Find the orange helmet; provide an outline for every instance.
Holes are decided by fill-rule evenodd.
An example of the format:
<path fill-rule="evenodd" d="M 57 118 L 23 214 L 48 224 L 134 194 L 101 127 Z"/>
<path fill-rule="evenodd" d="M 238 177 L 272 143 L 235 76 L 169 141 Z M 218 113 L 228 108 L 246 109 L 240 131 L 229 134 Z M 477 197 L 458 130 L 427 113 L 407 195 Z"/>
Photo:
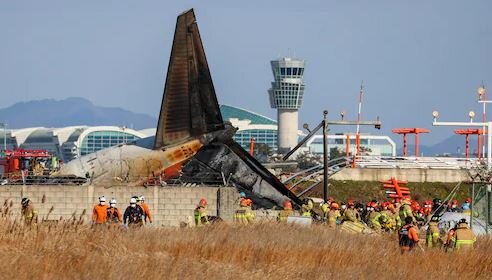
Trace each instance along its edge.
<path fill-rule="evenodd" d="M 465 202 L 470 203 L 472 202 L 472 198 L 467 198 L 465 201 Z"/>
<path fill-rule="evenodd" d="M 389 203 L 390 202 L 385 202 L 387 201 L 383 202 L 382 201 L 381 206 L 383 208 L 387 208 Z"/>
<path fill-rule="evenodd" d="M 245 199 L 247 204 L 247 206 L 251 206 L 252 204 L 252 200 L 250 199 Z"/>
<path fill-rule="evenodd" d="M 412 210 L 416 212 L 420 210 L 421 207 L 420 206 L 418 202 L 414 201 L 411 203 L 411 206 Z"/>
<path fill-rule="evenodd" d="M 240 201 L 240 206 L 241 206 L 245 207 L 248 206 L 248 199 L 242 198 Z"/>
<path fill-rule="evenodd" d="M 286 210 L 292 210 L 292 202 L 291 204 L 290 200 L 285 200 L 283 203 L 283 208 Z"/>
<path fill-rule="evenodd" d="M 201 198 L 199 202 L 199 205 L 202 206 L 206 206 L 208 203 L 206 199 L 205 198 Z"/>
<path fill-rule="evenodd" d="M 454 199 L 454 201 L 453 199 L 451 204 L 453 205 L 457 205 L 458 204 L 458 200 Z"/>
<path fill-rule="evenodd" d="M 388 210 L 389 210 L 393 211 L 395 208 L 395 207 L 392 203 L 388 203 L 388 207 L 387 205 Z"/>
<path fill-rule="evenodd" d="M 330 208 L 335 210 L 339 209 L 339 204 L 335 202 L 332 202 Z"/>
<path fill-rule="evenodd" d="M 347 205 L 350 206 L 355 206 L 355 203 L 353 199 L 349 199 L 347 202 Z"/>

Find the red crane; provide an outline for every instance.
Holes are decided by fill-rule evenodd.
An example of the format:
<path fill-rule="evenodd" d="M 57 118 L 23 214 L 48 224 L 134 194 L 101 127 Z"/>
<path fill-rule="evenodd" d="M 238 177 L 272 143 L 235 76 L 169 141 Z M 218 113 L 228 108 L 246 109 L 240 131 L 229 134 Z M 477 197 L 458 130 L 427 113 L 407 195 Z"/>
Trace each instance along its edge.
<path fill-rule="evenodd" d="M 469 150 L 470 150 L 469 136 L 472 135 L 478 135 L 477 148 L 478 153 L 477 155 L 480 160 L 481 158 L 481 137 L 484 133 L 485 132 L 481 129 L 459 129 L 454 131 L 455 134 L 461 135 L 465 135 L 465 155 L 466 159 L 468 159 L 470 154 Z"/>
<path fill-rule="evenodd" d="M 408 155 L 407 134 L 415 134 L 415 156 L 418 157 L 419 155 L 419 134 L 431 132 L 427 129 L 423 128 L 397 128 L 392 130 L 393 133 L 398 134 L 403 134 L 403 155 L 406 156 Z"/>

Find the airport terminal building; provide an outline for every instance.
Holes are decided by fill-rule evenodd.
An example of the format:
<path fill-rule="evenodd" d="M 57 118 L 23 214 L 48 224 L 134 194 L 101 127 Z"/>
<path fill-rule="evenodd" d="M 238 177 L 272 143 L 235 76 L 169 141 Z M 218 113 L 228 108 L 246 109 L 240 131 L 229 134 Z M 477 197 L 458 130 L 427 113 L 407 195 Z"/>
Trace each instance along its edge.
<path fill-rule="evenodd" d="M 145 131 L 138 131 L 124 127 L 110 126 L 73 126 L 61 128 L 51 128 L 39 127 L 19 129 L 15 129 L 8 131 L 6 137 L 7 149 L 13 149 L 18 148 L 35 150 L 39 149 L 46 150 L 66 162 L 70 161 L 74 159 L 109 147 L 147 137 L 152 135 L 147 135 Z M 5 137 L 3 130 L 0 134 L 1 138 Z"/>

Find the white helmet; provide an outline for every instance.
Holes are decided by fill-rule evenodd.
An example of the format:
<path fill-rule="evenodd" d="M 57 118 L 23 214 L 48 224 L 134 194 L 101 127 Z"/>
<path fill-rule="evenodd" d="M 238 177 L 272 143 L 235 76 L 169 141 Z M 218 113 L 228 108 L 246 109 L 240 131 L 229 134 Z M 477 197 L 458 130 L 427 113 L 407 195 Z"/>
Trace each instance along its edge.
<path fill-rule="evenodd" d="M 109 205 L 116 205 L 117 201 L 113 198 L 114 199 L 111 199 L 109 203 L 111 204 Z"/>
<path fill-rule="evenodd" d="M 99 202 L 106 202 L 106 200 L 105 196 L 100 196 L 99 198 Z"/>
<path fill-rule="evenodd" d="M 133 198 L 130 198 L 130 204 L 136 204 L 136 202 L 137 202 L 135 198 L 131 197 Z"/>
<path fill-rule="evenodd" d="M 140 197 L 140 201 L 145 201 L 145 199 L 143 195 L 141 196 Z"/>

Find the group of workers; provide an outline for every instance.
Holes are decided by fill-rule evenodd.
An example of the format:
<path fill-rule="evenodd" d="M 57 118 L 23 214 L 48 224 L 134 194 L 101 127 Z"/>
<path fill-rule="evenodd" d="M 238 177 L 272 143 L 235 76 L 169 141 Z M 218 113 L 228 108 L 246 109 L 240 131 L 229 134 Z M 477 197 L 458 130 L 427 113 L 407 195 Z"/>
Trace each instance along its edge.
<path fill-rule="evenodd" d="M 100 196 L 98 204 L 94 206 L 92 216 L 92 223 L 95 225 L 102 225 L 106 224 L 115 225 L 123 225 L 127 227 L 139 227 L 145 224 L 152 224 L 152 217 L 149 205 L 145 201 L 145 196 L 134 196 L 130 198 L 129 205 L 122 215 L 121 212 L 117 207 L 117 201 L 113 198 L 109 201 L 109 205 L 106 204 L 106 196 Z"/>
<path fill-rule="evenodd" d="M 470 215 L 470 208 L 471 198 L 466 199 L 460 208 L 456 200 L 443 203 L 441 199 L 426 200 L 421 208 L 419 203 L 408 198 L 397 200 L 380 202 L 373 200 L 365 204 L 351 200 L 346 203 L 338 203 L 330 197 L 326 203 L 321 202 L 319 206 L 321 213 L 316 212 L 313 199 L 307 199 L 301 207 L 301 216 L 315 218 L 331 227 L 348 223 L 353 225 L 368 226 L 374 233 L 389 232 L 397 232 L 400 246 L 403 252 L 411 250 L 419 245 L 419 230 L 427 225 L 426 234 L 426 244 L 428 248 L 443 248 L 447 250 L 467 248 L 473 248 L 477 238 L 468 225 L 466 219 L 461 219 L 447 233 L 442 231 L 439 227 L 440 218 L 444 212 L 462 212 Z M 286 203 L 288 212 L 293 208 Z"/>
<path fill-rule="evenodd" d="M 455 212 L 460 211 L 465 213 L 470 210 L 471 199 L 466 199 L 462 206 L 457 208 L 457 202 L 443 203 L 438 197 L 432 201 L 425 200 L 422 209 L 418 203 L 408 198 L 400 200 L 378 202 L 373 200 L 365 204 L 349 199 L 346 203 L 338 203 L 332 197 L 316 206 L 313 199 L 306 199 L 300 209 L 300 214 L 294 211 L 292 202 L 288 200 L 284 201 L 282 210 L 278 212 L 277 221 L 281 223 L 287 222 L 289 217 L 298 216 L 308 218 L 333 228 L 350 224 L 370 228 L 374 233 L 389 232 L 396 232 L 402 252 L 410 251 L 417 247 L 421 248 L 419 234 L 421 228 L 425 228 L 426 235 L 425 242 L 428 248 L 443 248 L 450 250 L 473 248 L 476 241 L 476 237 L 469 227 L 466 219 L 462 219 L 456 223 L 454 227 L 445 232 L 439 227 L 440 218 L 445 211 Z M 92 214 L 92 223 L 97 226 L 104 225 L 122 225 L 126 227 L 139 227 L 153 222 L 150 209 L 143 196 L 134 196 L 130 198 L 129 205 L 123 213 L 117 208 L 117 201 L 112 198 L 107 206 L 105 196 L 100 196 L 98 204 L 94 206 Z M 252 209 L 252 200 L 246 197 L 245 193 L 241 192 L 238 201 L 238 206 L 234 214 L 234 223 L 241 225 L 248 225 L 255 221 L 255 213 Z M 202 197 L 194 211 L 195 225 L 199 227 L 220 221 L 220 218 L 207 215 L 208 201 Z M 29 226 L 37 222 L 38 214 L 29 198 L 25 197 L 21 200 L 23 221 Z"/>

